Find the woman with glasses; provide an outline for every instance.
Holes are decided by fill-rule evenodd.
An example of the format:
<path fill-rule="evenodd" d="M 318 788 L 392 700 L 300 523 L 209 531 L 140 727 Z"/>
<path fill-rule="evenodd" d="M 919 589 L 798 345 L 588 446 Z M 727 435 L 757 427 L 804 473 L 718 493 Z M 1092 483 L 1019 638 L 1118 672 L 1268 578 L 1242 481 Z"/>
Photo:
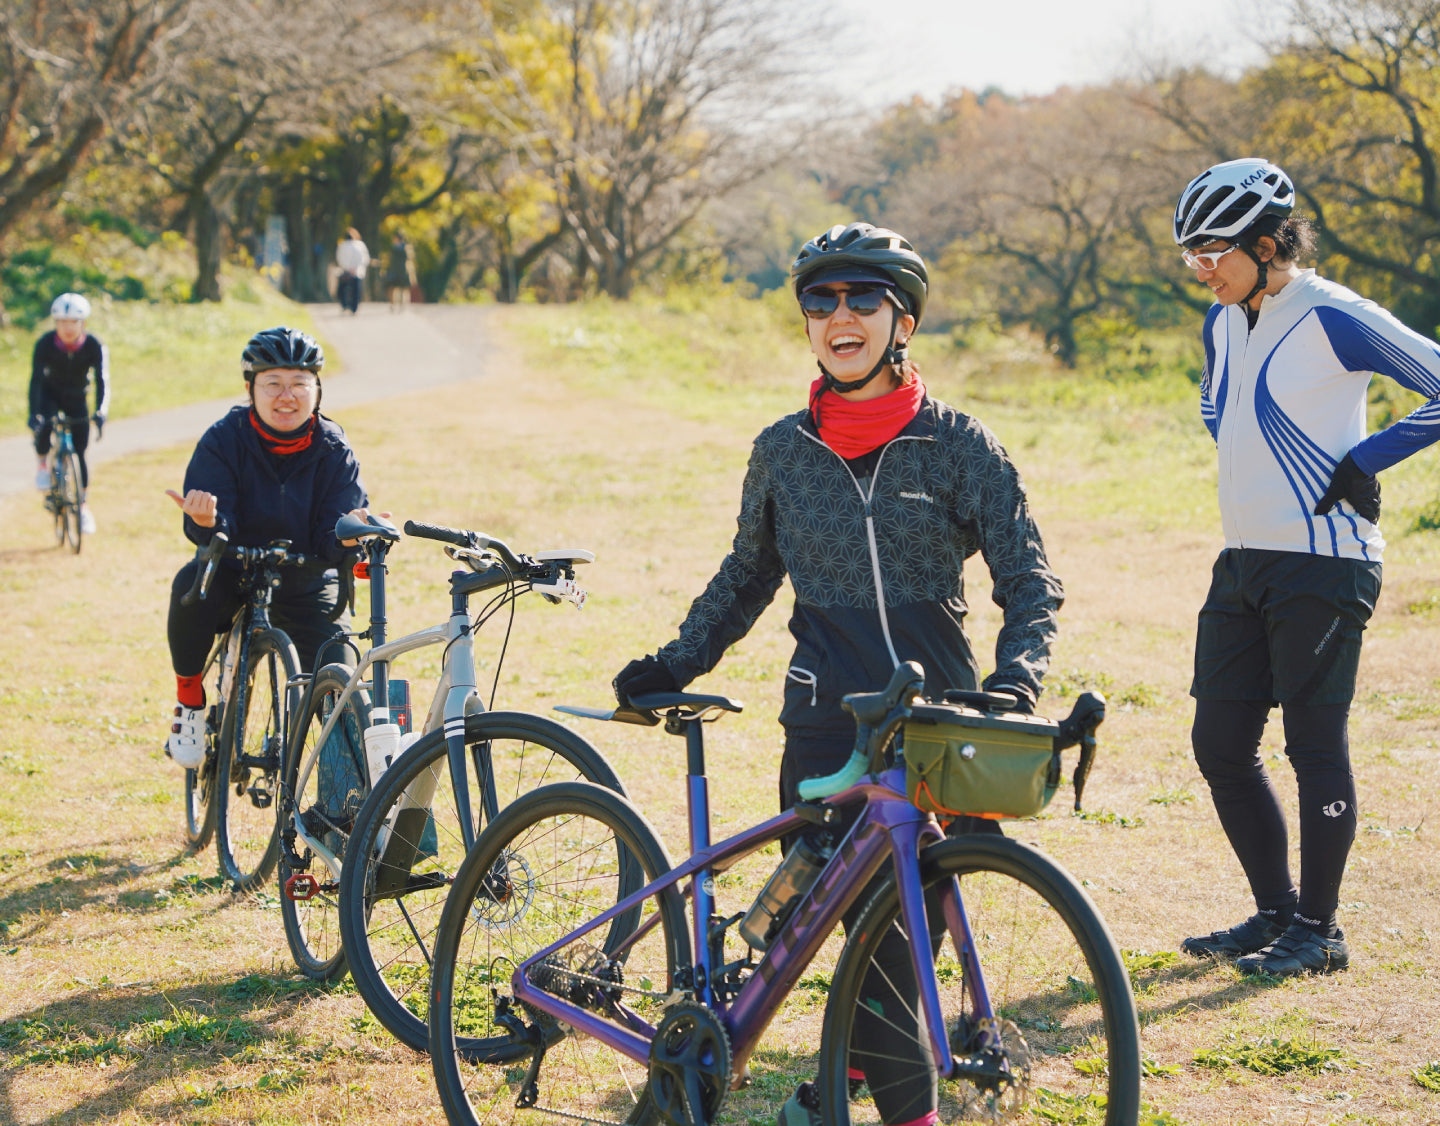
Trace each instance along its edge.
<path fill-rule="evenodd" d="M 791 271 L 807 337 L 820 369 L 803 407 L 763 430 L 752 449 L 733 547 L 669 644 L 624 668 L 613 680 L 618 702 L 650 692 L 675 691 L 716 666 L 727 649 L 747 633 L 788 575 L 795 594 L 789 627 L 795 639 L 780 718 L 786 737 L 778 781 L 782 809 L 794 805 L 802 778 L 832 773 L 847 761 L 856 736 L 854 719 L 840 707 L 844 694 L 881 688 L 901 661 L 916 660 L 926 671 L 926 692 L 980 688 L 1010 694 L 1018 711 L 1029 712 L 1040 694 L 1062 598 L 1061 584 L 1049 568 L 1019 475 L 1000 443 L 979 421 L 929 396 L 907 346 L 924 314 L 929 282 L 925 263 L 902 236 L 863 222 L 833 227 L 803 246 Z M 885 1123 L 933 1122 L 937 1085 L 927 1062 L 881 1054 L 864 1058 L 866 1073 Z M 994 670 L 984 679 L 964 630 L 963 564 L 978 551 L 989 568 L 1004 621 L 997 638 Z M 784 1126 L 821 1122 L 815 1089 L 807 1082 L 781 1111 Z M 893 1043 L 910 1014 L 878 1014 L 869 1030 L 857 1025 L 857 1046 Z M 902 980 L 910 976 L 908 951 L 897 934 L 886 959 Z"/>
<path fill-rule="evenodd" d="M 366 496 L 355 455 L 340 426 L 319 413 L 323 352 L 312 336 L 278 326 L 255 334 L 242 352 L 242 368 L 250 403 L 234 407 L 204 433 L 187 467 L 183 494 L 166 490 L 182 510 L 185 537 L 202 548 L 220 531 L 235 545 L 262 546 L 278 538 L 291 541 L 291 549 L 316 559 L 313 568 L 284 570 L 271 605 L 272 621 L 294 641 L 303 671 L 310 671 L 321 644 L 345 630 L 347 619 L 330 620 L 341 596 L 337 566 L 346 565 L 346 547 L 334 538 L 334 526 L 345 513 L 365 514 Z M 205 695 L 201 675 L 212 641 L 239 609 L 238 570 L 221 563 L 207 599 L 182 607 L 181 598 L 191 588 L 198 563 L 192 559 L 173 579 L 168 620 L 168 637 L 177 683 L 177 696 L 166 753 L 182 768 L 197 768 L 203 760 Z"/>
<path fill-rule="evenodd" d="M 1257 912 L 1235 927 L 1185 939 L 1181 948 L 1195 956 L 1235 958 L 1241 972 L 1285 976 L 1332 972 L 1348 966 L 1348 947 L 1335 919 L 1340 886 L 1357 822 L 1356 794 L 1348 751 L 1348 719 L 1363 633 L 1381 586 L 1380 488 L 1375 475 L 1440 438 L 1440 348 L 1373 303 L 1297 264 L 1314 246 L 1307 221 L 1293 214 L 1295 191 L 1289 176 L 1269 161 L 1247 157 L 1210 167 L 1185 188 L 1174 215 L 1174 237 L 1184 260 L 1216 297 L 1204 324 L 1205 365 L 1201 385 L 1201 415 L 1219 450 L 1219 499 L 1225 539 L 1199 619 L 1195 655 L 1193 749 L 1224 829 L 1248 880 Z M 1301 870 L 1298 890 L 1290 878 L 1285 817 L 1257 748 L 1270 711 L 1280 704 L 1287 754 L 1298 778 Z M 1371 372 L 1388 376 L 1429 400 L 1404 419 L 1366 437 L 1366 404 Z"/>

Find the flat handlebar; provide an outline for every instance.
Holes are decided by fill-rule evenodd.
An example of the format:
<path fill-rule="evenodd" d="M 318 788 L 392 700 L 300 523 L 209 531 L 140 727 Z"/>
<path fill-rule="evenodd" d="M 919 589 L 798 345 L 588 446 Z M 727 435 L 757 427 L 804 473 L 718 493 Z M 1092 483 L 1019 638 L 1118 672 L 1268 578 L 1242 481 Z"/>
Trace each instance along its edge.
<path fill-rule="evenodd" d="M 524 569 L 524 565 L 518 556 L 501 540 L 468 530 L 461 530 L 408 519 L 404 525 L 404 532 L 412 537 L 429 539 L 463 548 L 492 551 L 513 572 L 518 573 Z"/>
<path fill-rule="evenodd" d="M 314 561 L 309 556 L 289 551 L 290 540 L 276 540 L 262 547 L 230 546 L 226 533 L 215 532 L 206 546 L 197 550 L 196 561 L 201 563 L 191 587 L 181 599 L 182 606 L 189 606 L 207 598 L 218 563 L 224 557 L 236 558 L 246 567 L 258 566 L 273 569 L 284 567 L 305 567 Z"/>

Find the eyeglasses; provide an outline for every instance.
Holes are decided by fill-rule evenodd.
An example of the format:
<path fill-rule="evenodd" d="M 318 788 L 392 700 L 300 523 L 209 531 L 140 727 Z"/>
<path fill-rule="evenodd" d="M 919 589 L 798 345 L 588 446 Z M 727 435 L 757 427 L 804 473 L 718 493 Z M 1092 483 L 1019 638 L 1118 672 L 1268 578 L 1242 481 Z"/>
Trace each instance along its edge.
<path fill-rule="evenodd" d="M 887 300 L 894 298 L 886 286 L 854 284 L 844 294 L 824 287 L 802 293 L 799 298 L 800 307 L 808 318 L 820 320 L 830 317 L 837 311 L 842 299 L 850 311 L 858 316 L 868 316 L 876 314 Z"/>
<path fill-rule="evenodd" d="M 271 398 L 277 398 L 284 394 L 289 393 L 296 397 L 303 397 L 314 393 L 318 387 L 318 380 L 312 379 L 300 379 L 293 382 L 260 379 L 255 382 L 256 391 Z"/>
<path fill-rule="evenodd" d="M 1215 251 L 1198 253 L 1187 250 L 1182 250 L 1182 259 L 1185 265 L 1192 269 L 1204 269 L 1213 271 L 1217 266 L 1220 259 L 1239 248 L 1237 243 L 1219 251 Z"/>

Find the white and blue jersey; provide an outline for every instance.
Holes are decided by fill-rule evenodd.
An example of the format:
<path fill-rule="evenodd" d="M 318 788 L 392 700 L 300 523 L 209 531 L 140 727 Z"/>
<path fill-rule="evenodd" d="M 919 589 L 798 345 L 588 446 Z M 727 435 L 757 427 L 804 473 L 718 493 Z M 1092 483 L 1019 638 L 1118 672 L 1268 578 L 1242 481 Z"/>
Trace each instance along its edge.
<path fill-rule="evenodd" d="M 1290 551 L 1379 562 L 1385 544 L 1379 530 L 1343 501 L 1323 517 L 1312 513 L 1347 451 L 1365 474 L 1376 474 L 1440 439 L 1440 345 L 1412 331 L 1376 304 L 1307 270 L 1276 294 L 1264 297 L 1253 331 L 1241 306 L 1212 306 L 1204 326 L 1205 368 L 1201 385 L 1201 416 L 1219 448 L 1219 504 L 1227 547 Z M 1372 372 L 1388 376 L 1429 401 L 1387 428 L 1366 437 L 1367 390 Z"/>

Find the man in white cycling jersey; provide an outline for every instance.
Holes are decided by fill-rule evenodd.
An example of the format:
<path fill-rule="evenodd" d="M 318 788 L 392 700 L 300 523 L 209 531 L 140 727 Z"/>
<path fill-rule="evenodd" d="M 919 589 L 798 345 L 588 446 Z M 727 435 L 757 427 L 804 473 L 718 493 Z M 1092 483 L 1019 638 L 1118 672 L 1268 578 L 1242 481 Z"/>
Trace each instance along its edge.
<path fill-rule="evenodd" d="M 1234 957 L 1241 972 L 1287 976 L 1334 971 L 1348 966 L 1348 948 L 1336 921 L 1339 890 L 1358 818 L 1346 727 L 1363 634 L 1381 586 L 1380 488 L 1375 475 L 1440 438 L 1440 346 L 1406 327 L 1377 305 L 1297 264 L 1313 249 L 1313 233 L 1304 218 L 1292 214 L 1295 192 L 1288 175 L 1269 161 L 1246 157 L 1209 168 L 1186 187 L 1174 213 L 1174 237 L 1186 262 L 1216 297 L 1205 319 L 1201 414 L 1219 452 L 1219 498 L 1225 540 L 1199 620 L 1195 655 L 1193 748 L 1223 827 L 1251 886 L 1257 913 L 1235 927 L 1185 939 L 1181 948 L 1194 956 Z M 1289 875 L 1286 820 L 1257 748 L 1269 713 L 1280 704 L 1288 756 L 1298 778 L 1301 868 L 1298 890 Z M 1367 389 L 1375 372 L 1425 396 L 1428 402 L 1382 431 L 1366 436 Z"/>

